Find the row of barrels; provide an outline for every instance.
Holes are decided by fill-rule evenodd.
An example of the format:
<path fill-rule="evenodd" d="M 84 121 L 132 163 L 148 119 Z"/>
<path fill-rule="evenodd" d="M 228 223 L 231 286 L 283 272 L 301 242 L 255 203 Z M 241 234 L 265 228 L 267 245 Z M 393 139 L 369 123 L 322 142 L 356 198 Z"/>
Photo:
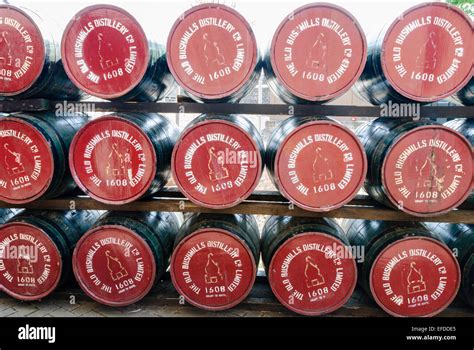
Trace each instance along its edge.
<path fill-rule="evenodd" d="M 90 120 L 85 115 L 45 112 L 35 114 L 14 113 L 0 118 L 0 160 L 5 170 L 0 173 L 0 201 L 17 204 L 56 197 L 75 188 L 75 183 L 92 198 L 104 203 L 118 205 L 154 195 L 165 185 L 171 176 L 182 193 L 197 205 L 215 209 L 232 207 L 249 197 L 260 181 L 265 165 L 277 189 L 290 201 L 301 208 L 312 211 L 329 211 L 342 206 L 354 198 L 363 184 L 367 193 L 380 203 L 416 216 L 432 216 L 445 213 L 461 204 L 472 193 L 474 120 L 469 118 L 450 121 L 445 126 L 428 120 L 414 120 L 403 118 L 377 118 L 363 125 L 355 133 L 336 121 L 325 117 L 291 117 L 280 123 L 271 136 L 266 147 L 254 125 L 242 115 L 202 115 L 194 119 L 181 134 L 167 118 L 154 113 L 117 113 Z"/>
<path fill-rule="evenodd" d="M 281 22 L 265 54 L 260 55 L 254 33 L 246 19 L 234 9 L 221 4 L 204 4 L 193 7 L 180 16 L 171 29 L 166 48 L 147 36 L 135 18 L 123 9 L 109 5 L 92 5 L 78 12 L 64 30 L 61 43 L 51 30 L 51 23 L 30 10 L 0 4 L 0 64 L 0 96 L 22 98 L 42 97 L 60 99 L 75 99 L 87 94 L 110 100 L 156 101 L 166 96 L 175 81 L 194 99 L 205 102 L 234 102 L 244 97 L 255 86 L 263 67 L 270 87 L 286 103 L 323 103 L 341 95 L 355 84 L 355 90 L 369 102 L 377 105 L 389 101 L 430 103 L 453 95 L 463 104 L 474 105 L 473 55 L 474 51 L 473 22 L 461 9 L 445 3 L 434 2 L 421 4 L 407 10 L 368 41 L 354 16 L 340 6 L 324 3 L 314 3 L 296 9 Z"/>
<path fill-rule="evenodd" d="M 172 282 L 178 292 L 192 305 L 207 310 L 226 310 L 246 299 L 254 284 L 261 256 L 272 291 L 278 300 L 287 308 L 303 315 L 319 315 L 329 313 L 343 306 L 352 295 L 357 282 L 388 313 L 395 316 L 433 316 L 448 306 L 458 294 L 467 303 L 474 308 L 474 225 L 406 222 L 402 224 L 382 221 L 344 220 L 341 227 L 333 220 L 324 218 L 270 217 L 264 226 L 261 238 L 255 217 L 247 215 L 192 214 L 182 225 L 177 214 L 162 212 L 118 212 L 76 211 L 70 212 L 54 211 L 38 212 L 28 210 L 17 213 L 9 208 L 0 212 L 2 223 L 0 230 L 0 289 L 19 300 L 39 300 L 53 292 L 58 285 L 68 282 L 73 272 L 77 281 L 86 294 L 98 302 L 110 306 L 130 305 L 145 297 L 170 266 Z"/>

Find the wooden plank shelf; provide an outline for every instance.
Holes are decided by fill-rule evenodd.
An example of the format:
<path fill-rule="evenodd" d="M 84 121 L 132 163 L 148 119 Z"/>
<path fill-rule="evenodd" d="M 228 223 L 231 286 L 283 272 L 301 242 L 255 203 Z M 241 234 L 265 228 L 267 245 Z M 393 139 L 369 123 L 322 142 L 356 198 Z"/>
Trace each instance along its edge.
<path fill-rule="evenodd" d="M 474 224 L 474 216 L 471 207 L 464 206 L 443 215 L 427 218 L 416 217 L 390 208 L 384 207 L 370 199 L 367 195 L 359 195 L 347 205 L 335 210 L 319 213 L 307 211 L 292 205 L 276 191 L 257 191 L 241 204 L 231 208 L 217 210 L 200 207 L 188 200 L 177 190 L 173 188 L 168 188 L 152 198 L 140 200 L 132 203 L 121 205 L 109 205 L 98 202 L 84 195 L 77 194 L 70 196 L 36 201 L 20 205 L 16 205 L 0 202 L 0 208 L 18 208 L 60 210 L 82 209 L 99 210 L 144 211 L 196 212 L 219 213 L 231 213 L 290 216 L 311 217 L 323 217 L 376 220 L 399 221 L 421 221 L 463 223 Z"/>
<path fill-rule="evenodd" d="M 19 111 L 28 112 L 54 110 L 59 106 L 78 111 L 113 112 L 148 112 L 184 114 L 193 113 L 236 114 L 259 115 L 280 115 L 284 116 L 295 115 L 314 115 L 348 117 L 381 117 L 381 106 L 324 105 L 298 105 L 276 104 L 216 103 L 215 104 L 190 102 L 175 103 L 161 102 L 135 102 L 81 101 L 52 101 L 41 99 L 33 100 L 0 100 L 0 112 L 6 113 Z M 474 118 L 474 106 L 420 106 L 420 118 Z"/>

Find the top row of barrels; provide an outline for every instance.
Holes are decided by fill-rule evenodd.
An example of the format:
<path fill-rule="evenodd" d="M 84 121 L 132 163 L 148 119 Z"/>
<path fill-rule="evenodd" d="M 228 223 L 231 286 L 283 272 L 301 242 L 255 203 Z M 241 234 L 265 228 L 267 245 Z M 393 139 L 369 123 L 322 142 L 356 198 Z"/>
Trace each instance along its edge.
<path fill-rule="evenodd" d="M 243 98 L 256 84 L 263 66 L 270 88 L 286 103 L 324 103 L 341 95 L 353 86 L 364 99 L 375 105 L 390 101 L 431 103 L 452 95 L 465 105 L 474 105 L 474 83 L 473 72 L 474 40 L 472 20 L 459 8 L 445 3 L 426 3 L 410 8 L 368 41 L 355 17 L 343 8 L 328 3 L 315 3 L 298 8 L 282 21 L 263 57 L 259 53 L 256 38 L 247 20 L 232 8 L 219 4 L 203 4 L 187 10 L 173 25 L 165 47 L 151 40 L 134 17 L 123 9 L 108 5 L 96 5 L 85 8 L 75 15 L 64 30 L 61 42 L 55 37 L 44 19 L 31 10 L 0 4 L 0 96 L 16 98 L 39 98 L 78 99 L 86 94 L 110 100 L 158 101 L 168 94 L 175 81 L 195 100 L 203 102 L 236 102 Z"/>

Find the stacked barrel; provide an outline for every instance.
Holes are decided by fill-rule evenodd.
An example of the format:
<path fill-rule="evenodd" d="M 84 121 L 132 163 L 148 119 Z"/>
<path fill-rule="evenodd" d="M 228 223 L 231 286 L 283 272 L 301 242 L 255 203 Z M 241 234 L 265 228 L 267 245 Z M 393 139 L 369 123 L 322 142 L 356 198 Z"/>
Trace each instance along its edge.
<path fill-rule="evenodd" d="M 75 180 L 80 188 L 91 197 L 101 202 L 115 205 L 128 203 L 142 197 L 150 196 L 162 188 L 169 178 L 171 153 L 178 136 L 178 131 L 166 118 L 158 114 L 148 113 L 116 113 L 89 121 L 74 137 L 69 153 L 69 165 Z"/>
<path fill-rule="evenodd" d="M 472 53 L 474 49 L 474 41 L 472 33 L 472 22 L 464 12 L 455 6 L 444 3 L 432 2 L 418 5 L 407 10 L 379 33 L 369 40 L 367 63 L 359 81 L 355 85 L 356 90 L 364 99 L 376 105 L 390 102 L 413 102 L 426 103 L 438 101 L 456 93 L 463 88 L 472 77 Z"/>
<path fill-rule="evenodd" d="M 175 181 L 180 190 L 192 201 L 200 206 L 212 208 L 224 208 L 235 206 L 249 196 L 258 184 L 263 168 L 264 147 L 262 139 L 254 125 L 246 118 L 242 116 L 233 116 L 201 115 L 192 121 L 181 134 L 172 155 L 172 170 Z"/>
<path fill-rule="evenodd" d="M 367 48 L 365 36 L 357 20 L 346 10 L 338 6 L 325 3 L 314 3 L 296 9 L 284 19 L 275 32 L 270 47 L 265 56 L 264 67 L 268 83 L 274 92 L 284 101 L 288 103 L 318 103 L 326 102 L 345 93 L 359 77 L 365 65 Z"/>
<path fill-rule="evenodd" d="M 365 252 L 364 259 L 360 261 L 358 265 L 360 285 L 372 296 L 380 307 L 393 316 L 413 317 L 432 316 L 439 313 L 453 301 L 459 288 L 461 275 L 459 265 L 450 249 L 443 243 L 437 234 L 427 229 L 418 223 L 410 222 L 369 221 L 365 220 L 345 220 L 342 225 L 352 246 L 364 248 Z"/>
<path fill-rule="evenodd" d="M 1 3 L 0 8 L 0 48 L 0 97 L 17 98 L 37 98 L 78 99 L 81 95 L 78 88 L 67 78 L 61 59 L 59 37 L 53 21 L 40 16 L 35 11 Z"/>
<path fill-rule="evenodd" d="M 275 185 L 284 196 L 298 206 L 311 211 L 328 211 L 340 207 L 351 200 L 358 192 L 364 180 L 367 169 L 367 162 L 364 150 L 361 144 L 353 133 L 341 124 L 329 118 L 315 117 L 290 117 L 281 123 L 272 134 L 268 143 L 265 157 L 266 165 Z"/>
<path fill-rule="evenodd" d="M 221 4 L 208 3 L 193 7 L 180 16 L 171 29 L 168 39 L 167 48 L 169 67 L 175 79 L 190 97 L 203 102 L 234 102 L 243 98 L 256 84 L 260 75 L 261 63 L 255 36 L 250 25 L 242 15 L 232 8 Z"/>

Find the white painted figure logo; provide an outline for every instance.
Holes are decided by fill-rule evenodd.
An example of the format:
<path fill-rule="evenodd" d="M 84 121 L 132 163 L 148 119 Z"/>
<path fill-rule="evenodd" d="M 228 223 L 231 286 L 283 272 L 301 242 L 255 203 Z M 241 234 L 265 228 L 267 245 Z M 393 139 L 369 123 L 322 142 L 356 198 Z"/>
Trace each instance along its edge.
<path fill-rule="evenodd" d="M 107 268 L 113 281 L 117 281 L 129 275 L 128 274 L 128 273 L 118 258 L 111 255 L 110 251 L 107 250 L 105 254 L 107 259 Z"/>
<path fill-rule="evenodd" d="M 18 256 L 17 263 L 17 273 L 22 274 L 32 274 L 35 272 L 31 263 L 30 256 L 26 254 L 21 254 Z"/>
<path fill-rule="evenodd" d="M 223 276 L 219 265 L 213 258 L 213 253 L 209 253 L 208 255 L 208 259 L 205 268 L 205 282 L 208 284 L 213 284 L 217 283 L 222 280 L 223 280 Z"/>
<path fill-rule="evenodd" d="M 24 167 L 21 160 L 21 154 L 12 150 L 7 142 L 4 145 L 4 149 L 7 151 L 4 158 L 4 161 L 9 175 L 14 175 L 22 173 L 25 171 Z"/>
<path fill-rule="evenodd" d="M 411 262 L 410 265 L 410 270 L 407 279 L 408 284 L 407 289 L 408 294 L 413 294 L 422 292 L 426 291 L 426 284 L 420 270 L 415 268 L 416 264 L 415 262 Z"/>
<path fill-rule="evenodd" d="M 209 173 L 209 177 L 211 181 L 216 181 L 228 178 L 229 174 L 228 168 L 224 166 L 224 160 L 223 156 L 216 155 L 214 147 L 210 147 L 208 151 L 209 155 L 208 165 Z"/>
<path fill-rule="evenodd" d="M 418 174 L 417 188 L 436 188 L 439 192 L 443 190 L 444 186 L 443 185 L 445 179 L 445 175 L 443 176 L 438 175 L 439 167 L 436 162 L 436 158 L 435 153 L 431 153 L 431 154 L 427 156 L 422 166 L 420 167 L 416 166 L 416 170 Z"/>
<path fill-rule="evenodd" d="M 437 56 L 436 32 L 429 32 L 428 37 L 419 50 L 418 55 L 416 58 L 416 67 L 422 69 L 426 69 L 431 70 L 436 67 L 437 60 L 436 56 Z"/>
<path fill-rule="evenodd" d="M 312 167 L 313 167 L 313 181 L 316 183 L 328 181 L 333 179 L 333 173 L 331 167 L 330 169 L 328 158 L 323 155 L 321 147 L 316 147 L 314 159 Z"/>
<path fill-rule="evenodd" d="M 323 33 L 319 33 L 309 52 L 309 55 L 306 61 L 306 66 L 312 69 L 319 70 L 326 70 L 326 64 L 327 46 L 325 40 L 325 36 Z"/>
<path fill-rule="evenodd" d="M 114 53 L 114 49 L 111 43 L 104 40 L 104 33 L 99 33 L 97 37 L 98 41 L 98 50 L 99 62 L 102 69 L 106 70 L 119 64 L 119 60 Z"/>
<path fill-rule="evenodd" d="M 204 44 L 203 49 L 203 53 L 206 64 L 208 67 L 215 64 L 221 66 L 225 64 L 225 59 L 223 55 L 217 42 L 209 40 L 209 34 L 204 32 L 203 37 Z"/>
<path fill-rule="evenodd" d="M 321 273 L 319 268 L 315 261 L 310 256 L 306 256 L 305 259 L 306 264 L 304 272 L 307 288 L 311 288 L 319 286 L 325 283 L 325 279 Z"/>

